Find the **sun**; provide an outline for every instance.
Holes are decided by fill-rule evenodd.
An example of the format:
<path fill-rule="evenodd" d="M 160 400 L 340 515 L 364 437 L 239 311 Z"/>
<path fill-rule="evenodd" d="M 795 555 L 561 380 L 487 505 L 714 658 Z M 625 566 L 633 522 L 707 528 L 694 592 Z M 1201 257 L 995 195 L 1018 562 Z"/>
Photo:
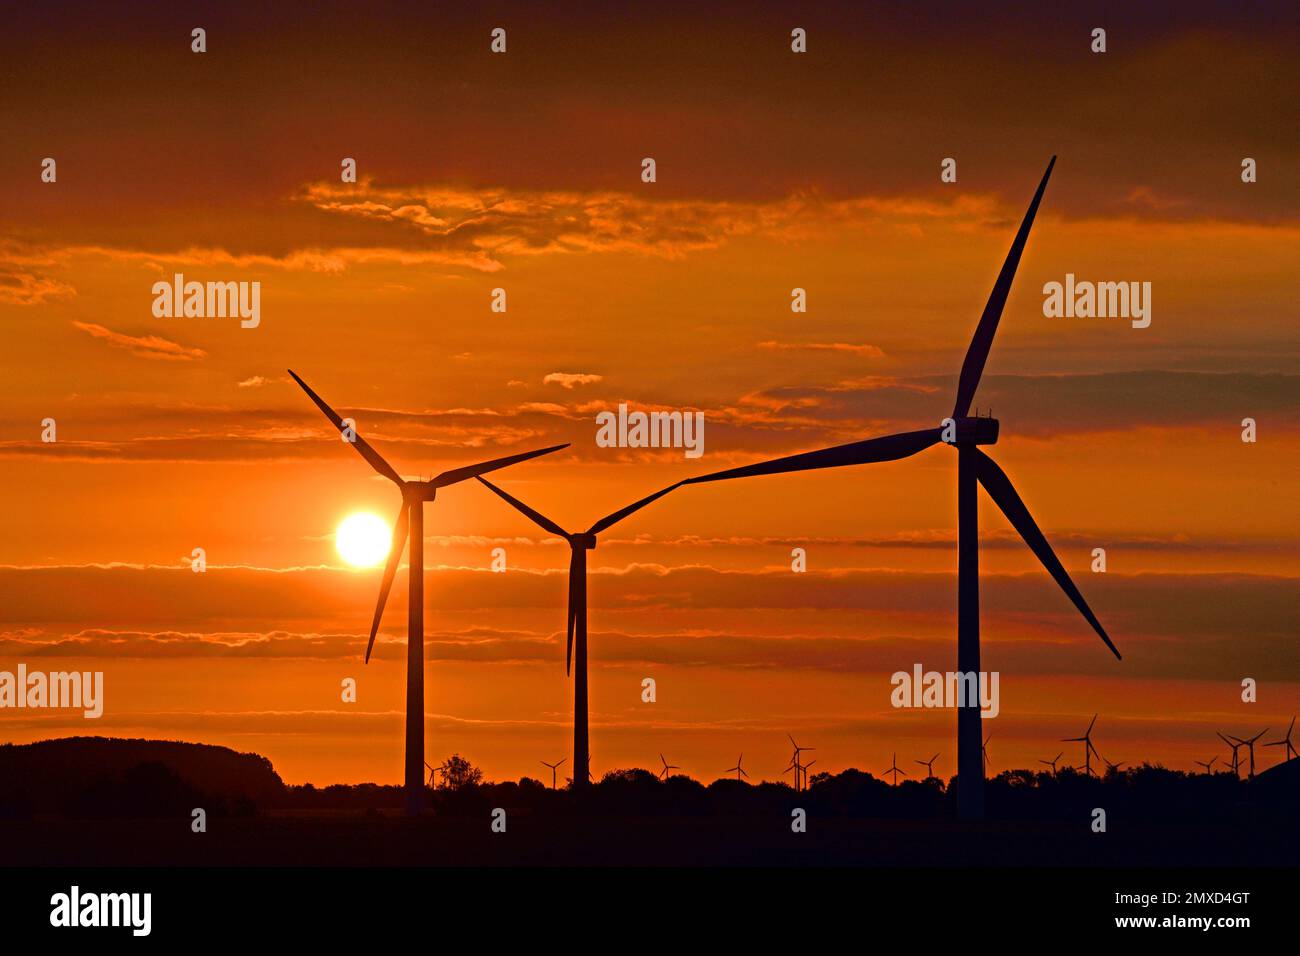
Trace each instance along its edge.
<path fill-rule="evenodd" d="M 336 547 L 339 554 L 348 564 L 359 568 L 372 567 L 384 560 L 390 550 L 391 540 L 391 530 L 382 518 L 370 513 L 360 512 L 346 516 L 340 523 L 336 531 Z"/>

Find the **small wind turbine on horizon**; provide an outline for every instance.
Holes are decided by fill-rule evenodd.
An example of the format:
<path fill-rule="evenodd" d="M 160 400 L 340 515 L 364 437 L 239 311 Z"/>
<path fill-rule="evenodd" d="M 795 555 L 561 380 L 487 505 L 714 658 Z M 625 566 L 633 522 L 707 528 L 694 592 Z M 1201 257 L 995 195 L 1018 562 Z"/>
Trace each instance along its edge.
<path fill-rule="evenodd" d="M 550 763 L 543 760 L 539 762 L 551 769 L 553 778 L 552 785 L 552 789 L 556 789 L 556 783 L 557 779 L 556 774 L 558 767 L 564 763 L 567 759 L 567 756 L 554 763 Z"/>
<path fill-rule="evenodd" d="M 933 757 L 928 760 L 915 760 L 916 763 L 927 767 L 927 779 L 934 776 L 933 771 L 933 764 L 937 759 L 940 753 L 936 753 Z"/>
<path fill-rule="evenodd" d="M 433 789 L 435 785 L 436 774 L 443 773 L 445 778 L 445 773 L 449 766 L 445 761 L 436 768 L 425 760 L 424 765 L 429 771 L 428 786 Z"/>
<path fill-rule="evenodd" d="M 686 484 L 900 460 L 939 444 L 950 444 L 957 450 L 958 584 L 957 670 L 965 675 L 980 673 L 979 601 L 978 489 L 981 485 L 1062 590 L 1118 660 L 1121 656 L 1061 563 L 1006 474 L 979 446 L 996 444 L 1000 428 L 998 420 L 969 413 L 1037 211 L 1056 161 L 1053 155 L 1014 238 L 973 335 L 963 362 L 951 416 L 937 427 L 869 439 L 691 478 L 680 483 Z M 964 700 L 958 707 L 958 810 L 963 819 L 982 819 L 984 778 L 981 739 L 981 709 L 978 701 Z"/>
<path fill-rule="evenodd" d="M 1253 737 L 1244 739 L 1229 735 L 1240 746 L 1247 746 L 1249 754 L 1249 766 L 1248 779 L 1253 779 L 1255 775 L 1255 760 L 1254 745 L 1270 728 L 1266 728 Z"/>
<path fill-rule="evenodd" d="M 678 766 L 669 764 L 664 757 L 662 753 L 659 754 L 663 765 L 663 770 L 661 771 L 659 776 L 660 780 L 666 779 L 672 769 L 682 769 Z"/>
<path fill-rule="evenodd" d="M 800 747 L 795 741 L 791 734 L 786 734 L 794 749 L 790 764 L 785 770 L 795 769 L 796 791 L 798 792 L 803 789 L 802 778 L 805 767 L 801 762 L 801 756 L 804 751 L 813 751 L 817 748 L 805 747 Z"/>
<path fill-rule="evenodd" d="M 1119 774 L 1125 765 L 1124 762 L 1113 763 L 1107 759 L 1103 757 L 1103 761 L 1107 766 L 1109 772 L 1113 772 L 1115 774 Z"/>
<path fill-rule="evenodd" d="M 1050 766 L 1052 771 L 1053 776 L 1057 776 L 1057 763 L 1063 756 L 1063 751 L 1049 761 L 1040 759 L 1038 762 Z"/>
<path fill-rule="evenodd" d="M 1214 763 L 1218 760 L 1218 756 L 1213 756 L 1208 762 L 1202 761 L 1193 761 L 1197 764 L 1203 767 L 1207 775 L 1211 774 L 1211 769 Z"/>
<path fill-rule="evenodd" d="M 576 787 L 586 787 L 591 778 L 589 765 L 583 762 L 589 749 L 587 647 L 588 627 L 587 552 L 595 549 L 599 534 L 678 487 L 680 482 L 641 499 L 597 521 L 585 532 L 569 532 L 553 521 L 482 477 L 477 477 L 480 482 L 504 501 L 543 529 L 565 540 L 571 548 L 568 589 L 566 672 L 574 677 L 574 739 L 573 750 L 575 762 L 574 782 Z M 574 674 L 575 640 L 577 668 Z"/>
<path fill-rule="evenodd" d="M 1085 742 L 1085 759 L 1084 770 L 1085 776 L 1094 774 L 1091 768 L 1090 761 L 1090 756 L 1093 755 L 1101 756 L 1096 750 L 1091 740 L 1091 733 L 1097 719 L 1098 714 L 1094 714 L 1092 720 L 1088 726 L 1087 730 L 1083 736 L 1076 738 L 1063 738 L 1062 742 Z"/>
<path fill-rule="evenodd" d="M 419 816 L 424 802 L 422 765 L 424 761 L 424 572 L 423 559 L 424 537 L 424 505 L 435 500 L 437 490 L 480 475 L 565 448 L 567 443 L 486 461 L 445 471 L 426 481 L 405 480 L 360 434 L 290 369 L 289 374 L 342 435 L 377 473 L 394 483 L 402 494 L 402 503 L 393 529 L 392 542 L 382 580 L 365 656 L 365 664 L 369 661 L 387 598 L 409 535 L 408 574 L 408 616 L 406 718 L 406 743 L 404 777 L 407 815 Z"/>
<path fill-rule="evenodd" d="M 1222 733 L 1216 731 L 1216 735 L 1226 744 L 1231 748 L 1232 755 L 1231 766 L 1232 773 L 1236 776 L 1240 776 L 1239 763 L 1239 748 L 1243 745 L 1242 742 L 1232 743 L 1236 738 L 1230 739 Z"/>
<path fill-rule="evenodd" d="M 990 733 L 984 740 L 981 746 L 982 762 L 982 770 L 985 777 L 987 773 L 988 754 L 987 753 L 987 744 L 993 734 Z"/>
<path fill-rule="evenodd" d="M 1264 742 L 1263 746 L 1278 746 L 1285 745 L 1286 749 L 1286 754 L 1284 763 L 1289 762 L 1297 753 L 1296 748 L 1293 746 L 1291 737 L 1296 719 L 1294 715 L 1284 738 L 1276 741 L 1268 742 Z"/>
<path fill-rule="evenodd" d="M 739 781 L 742 777 L 749 777 L 748 773 L 742 768 L 743 758 L 743 753 L 741 753 L 736 765 L 732 768 L 728 768 L 727 773 L 735 772 L 737 775 L 736 779 Z"/>
<path fill-rule="evenodd" d="M 893 774 L 893 786 L 897 787 L 897 778 L 899 774 L 907 777 L 907 773 L 896 766 L 896 752 L 892 757 L 892 767 L 883 772 L 886 774 Z"/>

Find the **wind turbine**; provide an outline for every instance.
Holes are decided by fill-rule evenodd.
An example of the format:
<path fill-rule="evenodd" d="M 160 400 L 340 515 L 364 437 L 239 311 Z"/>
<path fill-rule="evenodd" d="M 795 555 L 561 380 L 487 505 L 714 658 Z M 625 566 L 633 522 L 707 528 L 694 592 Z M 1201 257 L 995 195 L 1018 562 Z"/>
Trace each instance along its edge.
<path fill-rule="evenodd" d="M 921 760 L 915 760 L 916 763 L 927 767 L 927 779 L 934 776 L 932 767 L 934 762 L 938 759 L 939 753 L 936 753 L 929 761 Z"/>
<path fill-rule="evenodd" d="M 661 761 L 663 765 L 663 769 L 659 776 L 662 781 L 669 775 L 669 771 L 673 769 L 682 769 L 678 766 L 669 764 L 660 752 Z"/>
<path fill-rule="evenodd" d="M 1057 157 L 1053 156 L 1026 212 L 976 328 L 964 360 L 951 416 L 937 427 L 859 441 L 687 479 L 682 484 L 892 461 L 910 457 L 936 444 L 947 443 L 957 450 L 958 553 L 958 586 L 957 671 L 966 674 L 980 673 L 977 487 L 982 486 L 1063 591 L 1118 660 L 1119 653 L 1057 557 L 1006 474 L 979 446 L 995 444 L 999 435 L 999 421 L 969 414 L 1022 253 Z M 979 700 L 958 701 L 958 806 L 961 817 L 975 820 L 983 816 L 983 772 Z"/>
<path fill-rule="evenodd" d="M 425 760 L 424 765 L 429 771 L 428 786 L 432 789 L 435 785 L 435 776 L 439 773 L 443 773 L 445 778 L 445 772 L 448 768 L 448 764 L 445 761 L 435 768 Z"/>
<path fill-rule="evenodd" d="M 1063 752 L 1060 752 L 1056 757 L 1049 761 L 1040 759 L 1038 762 L 1051 767 L 1053 776 L 1056 776 L 1057 772 L 1057 763 L 1063 756 Z"/>
<path fill-rule="evenodd" d="M 808 789 L 808 776 L 807 772 L 810 767 L 816 763 L 815 759 L 804 765 L 800 768 L 802 769 L 804 781 L 804 789 Z"/>
<path fill-rule="evenodd" d="M 797 752 L 792 756 L 790 764 L 786 767 L 783 773 L 788 772 L 793 769 L 795 772 L 795 788 L 798 793 L 801 789 L 801 783 L 802 767 L 798 760 Z"/>
<path fill-rule="evenodd" d="M 892 758 L 892 767 L 883 772 L 886 774 L 893 774 L 893 785 L 897 787 L 897 778 L 899 774 L 907 776 L 906 772 L 896 766 L 896 752 Z"/>
<path fill-rule="evenodd" d="M 1265 742 L 1263 746 L 1276 746 L 1285 745 L 1286 749 L 1286 753 L 1285 762 L 1289 762 L 1297 753 L 1296 749 L 1292 743 L 1291 736 L 1295 723 L 1295 716 L 1294 716 L 1284 738 L 1280 740 L 1271 742 Z"/>
<path fill-rule="evenodd" d="M 1108 771 L 1115 773 L 1117 775 L 1121 772 L 1125 764 L 1124 762 L 1113 763 L 1107 759 L 1103 757 L 1103 762 L 1107 765 Z"/>
<path fill-rule="evenodd" d="M 587 643 L 588 604 L 587 595 L 587 552 L 596 548 L 598 534 L 678 487 L 680 483 L 669 486 L 599 520 L 585 532 L 571 534 L 553 521 L 481 477 L 479 481 L 498 496 L 543 529 L 565 540 L 571 548 L 568 590 L 566 674 L 572 674 L 575 649 L 575 632 L 577 666 L 574 678 L 574 727 L 575 787 L 585 787 L 590 779 L 589 765 L 585 762 L 589 747 L 588 709 Z"/>
<path fill-rule="evenodd" d="M 1243 743 L 1239 741 L 1235 744 L 1220 732 L 1215 732 L 1220 739 L 1231 748 L 1232 754 L 1231 769 L 1234 775 L 1239 777 L 1239 757 L 1238 752 Z"/>
<path fill-rule="evenodd" d="M 1092 743 L 1090 735 L 1097 718 L 1095 714 L 1084 735 L 1077 738 L 1063 738 L 1062 742 L 1085 742 L 1085 761 L 1084 768 L 1085 776 L 1093 774 L 1090 764 L 1090 756 L 1095 755 L 1100 756 Z"/>
<path fill-rule="evenodd" d="M 567 443 L 444 471 L 429 481 L 406 480 L 356 432 L 353 424 L 343 419 L 292 370 L 287 371 L 338 430 L 376 472 L 393 482 L 402 494 L 402 503 L 393 530 L 392 542 L 371 627 L 365 662 L 369 661 L 384 608 L 408 535 L 410 539 L 408 562 L 409 595 L 406 712 L 405 790 L 407 815 L 418 816 L 423 803 L 424 721 L 424 586 L 423 578 L 424 504 L 435 500 L 437 490 L 482 474 L 562 449 Z"/>
<path fill-rule="evenodd" d="M 1212 765 L 1219 759 L 1216 755 L 1207 762 L 1199 761 L 1193 761 L 1204 768 L 1207 775 L 1211 773 Z"/>
<path fill-rule="evenodd" d="M 1234 736 L 1232 738 L 1240 746 L 1247 746 L 1249 753 L 1249 768 L 1248 779 L 1252 779 L 1255 775 L 1255 763 L 1254 744 L 1271 728 L 1267 728 L 1253 737 L 1245 739 L 1238 738 Z"/>
<path fill-rule="evenodd" d="M 568 759 L 565 757 L 555 763 L 551 763 L 544 761 L 539 761 L 552 770 L 552 775 L 553 779 L 552 788 L 556 790 L 556 772 L 559 766 L 563 764 Z"/>
<path fill-rule="evenodd" d="M 742 766 L 743 760 L 743 753 L 741 753 L 736 766 L 727 770 L 727 773 L 736 772 L 738 782 L 742 777 L 742 776 L 747 778 L 749 776 Z"/>
<path fill-rule="evenodd" d="M 988 756 L 987 753 L 987 744 L 993 734 L 990 733 L 984 740 L 981 746 L 982 762 L 982 773 L 986 775 L 987 769 Z"/>

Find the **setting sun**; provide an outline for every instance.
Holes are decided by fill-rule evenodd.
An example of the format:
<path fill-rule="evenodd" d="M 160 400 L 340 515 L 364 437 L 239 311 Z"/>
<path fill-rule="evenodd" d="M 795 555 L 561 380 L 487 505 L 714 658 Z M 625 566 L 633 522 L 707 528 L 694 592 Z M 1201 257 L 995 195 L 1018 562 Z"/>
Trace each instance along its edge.
<path fill-rule="evenodd" d="M 390 548 L 391 531 L 384 520 L 373 514 L 363 512 L 349 515 L 339 525 L 336 532 L 336 545 L 339 555 L 350 565 L 361 568 L 374 566 L 384 560 Z"/>

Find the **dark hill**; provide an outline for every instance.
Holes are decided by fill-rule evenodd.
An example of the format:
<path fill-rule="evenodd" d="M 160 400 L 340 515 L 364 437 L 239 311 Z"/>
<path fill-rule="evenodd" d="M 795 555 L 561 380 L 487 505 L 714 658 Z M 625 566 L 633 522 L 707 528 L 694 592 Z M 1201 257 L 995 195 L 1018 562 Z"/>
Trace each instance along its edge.
<path fill-rule="evenodd" d="M 35 813 L 64 813 L 77 816 L 140 816 L 169 815 L 199 806 L 217 814 L 248 811 L 258 804 L 270 804 L 283 797 L 284 785 L 267 758 L 218 746 L 172 741 L 94 737 L 70 737 L 20 745 L 0 744 L 0 815 L 26 816 Z"/>

